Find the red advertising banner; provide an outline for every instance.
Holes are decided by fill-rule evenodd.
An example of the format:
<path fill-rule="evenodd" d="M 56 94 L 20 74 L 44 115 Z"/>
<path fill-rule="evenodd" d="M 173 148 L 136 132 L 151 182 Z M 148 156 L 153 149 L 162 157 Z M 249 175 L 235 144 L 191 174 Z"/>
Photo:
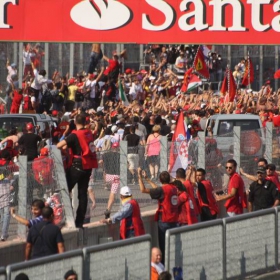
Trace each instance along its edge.
<path fill-rule="evenodd" d="M 121 43 L 153 43 L 230 44 L 271 44 L 275 45 L 280 43 L 280 0 L 211 0 L 132 0 L 18 0 L 0 0 L 0 40 L 5 41 L 86 42 Z"/>

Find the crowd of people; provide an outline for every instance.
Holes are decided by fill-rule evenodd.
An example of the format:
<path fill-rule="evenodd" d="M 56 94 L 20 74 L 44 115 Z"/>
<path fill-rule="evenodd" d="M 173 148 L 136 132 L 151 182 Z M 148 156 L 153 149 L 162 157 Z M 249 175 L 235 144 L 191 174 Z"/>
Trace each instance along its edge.
<path fill-rule="evenodd" d="M 39 162 L 38 157 L 48 157 L 50 145 L 55 145 L 62 153 L 69 193 L 77 183 L 79 203 L 75 223 L 77 228 L 82 228 L 85 221 L 89 221 L 87 213 L 88 198 L 91 202 L 91 207 L 95 208 L 94 179 L 94 171 L 99 165 L 103 167 L 104 179 L 110 186 L 110 193 L 104 219 L 99 222 L 110 224 L 121 220 L 120 234 L 123 239 L 144 234 L 145 230 L 141 218 L 139 206 L 128 186 L 120 188 L 120 155 L 118 151 L 121 139 L 127 141 L 128 149 L 127 163 L 132 184 L 139 183 L 140 191 L 157 200 L 159 207 L 157 213 L 159 247 L 163 255 L 162 263 L 164 264 L 165 242 L 165 233 L 167 229 L 215 219 L 218 214 L 217 201 L 225 200 L 225 206 L 229 216 L 243 213 L 243 209 L 248 207 L 243 179 L 236 171 L 237 165 L 233 159 L 229 159 L 224 163 L 229 180 L 226 193 L 215 193 L 211 181 L 206 178 L 206 170 L 190 164 L 188 169 L 179 168 L 174 179 L 168 171 L 159 172 L 160 140 L 163 135 L 171 142 L 175 132 L 179 114 L 183 111 L 189 126 L 191 137 L 195 138 L 198 131 L 206 130 L 206 121 L 212 114 L 259 114 L 264 128 L 269 120 L 276 126 L 280 125 L 279 118 L 280 90 L 274 92 L 269 80 L 257 91 L 240 87 L 240 82 L 244 74 L 245 59 L 236 66 L 234 77 L 238 88 L 234 100 L 230 102 L 227 94 L 223 95 L 214 87 L 199 87 L 190 92 L 182 91 L 182 86 L 185 82 L 184 75 L 193 62 L 196 52 L 196 47 L 181 47 L 177 49 L 157 48 L 147 48 L 145 54 L 150 57 L 150 69 L 127 69 L 121 73 L 121 65 L 127 54 L 126 49 L 119 53 L 114 52 L 110 58 L 103 54 L 99 44 L 93 44 L 87 72 L 80 73 L 75 77 L 64 76 L 56 71 L 49 80 L 45 70 L 40 68 L 40 58 L 43 54 L 39 46 L 32 47 L 26 43 L 24 50 L 24 70 L 23 85 L 19 87 L 16 66 L 7 61 L 8 74 L 7 79 L 6 113 L 42 113 L 51 115 L 57 124 L 52 127 L 50 135 L 38 130 L 30 123 L 26 125 L 25 133 L 12 132 L 0 143 L 8 143 L 18 153 L 0 152 L 2 166 L 13 165 L 12 158 L 18 154 L 27 155 L 29 161 Z M 5 184 L 3 179 L 0 184 L 5 186 L 5 198 L 0 200 L 1 217 L 11 214 L 14 219 L 32 228 L 35 224 L 38 229 L 30 230 L 27 242 L 26 259 L 64 251 L 63 242 L 59 229 L 50 226 L 54 214 L 49 206 L 39 207 L 41 211 L 34 211 L 35 219 L 29 221 L 17 215 L 9 205 L 10 183 Z M 280 186 L 275 165 L 261 166 L 259 161 L 258 169 L 249 190 L 249 212 L 279 205 L 278 190 Z M 212 81 L 221 81 L 223 76 L 222 58 L 215 53 L 210 53 L 208 61 L 209 70 Z M 50 193 L 52 161 L 45 163 L 49 166 L 48 181 L 40 172 L 34 179 L 43 190 L 42 198 Z M 52 236 L 51 247 L 42 252 L 42 248 L 31 254 L 32 248 L 39 248 L 36 237 L 37 232 L 43 232 L 46 239 Z M 119 192 L 121 197 L 122 207 L 120 211 L 110 216 L 113 203 Z M 6 228 L 2 231 L 1 240 L 7 240 L 7 217 Z M 101 67 L 101 60 L 107 61 L 108 67 Z M 11 171 L 3 177 L 10 182 Z M 143 171 L 143 159 L 149 167 Z M 245 173 L 241 167 L 240 171 L 243 176 L 252 176 Z M 35 165 L 34 170 L 43 169 Z M 143 146 L 143 158 L 140 151 Z M 51 231 L 53 235 L 44 234 Z M 147 182 L 152 188 L 146 187 Z M 97 153 L 101 155 L 98 159 Z"/>

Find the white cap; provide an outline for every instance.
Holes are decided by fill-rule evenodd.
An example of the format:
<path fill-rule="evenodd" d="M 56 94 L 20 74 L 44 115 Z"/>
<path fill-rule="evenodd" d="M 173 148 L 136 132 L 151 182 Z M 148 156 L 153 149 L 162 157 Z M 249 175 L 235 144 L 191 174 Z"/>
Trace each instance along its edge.
<path fill-rule="evenodd" d="M 114 134 L 118 129 L 119 128 L 115 125 L 114 124 L 111 128 L 111 130 Z"/>
<path fill-rule="evenodd" d="M 150 80 L 154 80 L 157 79 L 153 76 L 150 76 L 149 79 Z"/>
<path fill-rule="evenodd" d="M 125 196 L 131 196 L 132 195 L 131 192 L 130 188 L 127 186 L 125 186 L 121 188 L 120 191 L 120 195 Z"/>
<path fill-rule="evenodd" d="M 105 108 L 100 106 L 97 108 L 97 112 L 101 111 Z"/>

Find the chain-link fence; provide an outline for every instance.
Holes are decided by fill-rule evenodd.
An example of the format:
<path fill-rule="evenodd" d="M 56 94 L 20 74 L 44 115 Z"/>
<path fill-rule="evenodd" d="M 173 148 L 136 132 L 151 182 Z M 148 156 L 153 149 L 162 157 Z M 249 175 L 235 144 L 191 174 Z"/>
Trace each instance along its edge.
<path fill-rule="evenodd" d="M 8 237 L 15 236 L 17 232 L 17 224 L 10 224 L 11 218 L 11 213 L 10 211 L 11 207 L 16 207 L 18 202 L 18 166 L 7 163 L 6 165 L 0 166 L 0 221 L 1 237 L 1 241 L 4 241 L 8 239 Z"/>

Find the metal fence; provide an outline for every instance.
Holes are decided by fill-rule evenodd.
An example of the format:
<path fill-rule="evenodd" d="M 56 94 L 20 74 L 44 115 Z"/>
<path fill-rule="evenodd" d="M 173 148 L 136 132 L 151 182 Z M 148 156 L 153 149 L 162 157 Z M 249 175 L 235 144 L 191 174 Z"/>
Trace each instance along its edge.
<path fill-rule="evenodd" d="M 5 267 L 0 267 L 0 280 L 6 280 L 6 271 Z"/>
<path fill-rule="evenodd" d="M 96 279 L 97 274 L 99 280 L 109 280 L 122 279 L 126 280 L 133 279 L 137 280 L 146 279 L 150 279 L 150 263 L 151 241 L 151 237 L 148 235 L 144 235 L 139 237 L 96 246 L 90 247 L 83 249 L 88 267 L 89 278 L 84 279 Z"/>
<path fill-rule="evenodd" d="M 178 266 L 183 269 L 183 280 L 194 279 L 243 279 L 248 276 L 256 275 L 277 269 L 279 264 L 279 243 L 278 239 L 279 219 L 279 214 L 280 208 L 263 210 L 214 221 L 206 222 L 190 226 L 168 230 L 166 234 L 166 248 L 165 263 L 168 270 Z"/>
<path fill-rule="evenodd" d="M 72 269 L 76 271 L 80 279 L 89 279 L 87 278 L 83 278 L 83 267 L 84 263 L 83 260 L 83 250 L 75 250 L 68 252 L 64 253 L 29 261 L 15 264 L 7 266 L 6 270 L 7 274 L 7 280 L 11 280 L 15 278 L 19 273 L 24 273 L 28 276 L 30 280 L 44 279 L 48 279 L 59 280 L 64 279 L 64 275 L 68 270 Z"/>
<path fill-rule="evenodd" d="M 76 250 L 60 254 L 20 263 L 7 266 L 6 271 L 7 275 L 7 280 L 12 280 L 20 273 L 24 273 L 28 276 L 30 280 L 38 280 L 36 279 L 46 280 L 50 279 L 55 280 L 63 279 L 65 273 L 71 269 L 75 270 L 78 276 L 78 279 L 125 280 L 136 279 L 134 280 L 150 279 L 150 265 L 151 239 L 150 235 L 145 235 L 136 238 L 124 240 L 106 244 L 89 247 L 82 250 Z M 0 269 L 0 279 L 6 279 L 1 276 L 5 277 L 5 269 Z"/>

